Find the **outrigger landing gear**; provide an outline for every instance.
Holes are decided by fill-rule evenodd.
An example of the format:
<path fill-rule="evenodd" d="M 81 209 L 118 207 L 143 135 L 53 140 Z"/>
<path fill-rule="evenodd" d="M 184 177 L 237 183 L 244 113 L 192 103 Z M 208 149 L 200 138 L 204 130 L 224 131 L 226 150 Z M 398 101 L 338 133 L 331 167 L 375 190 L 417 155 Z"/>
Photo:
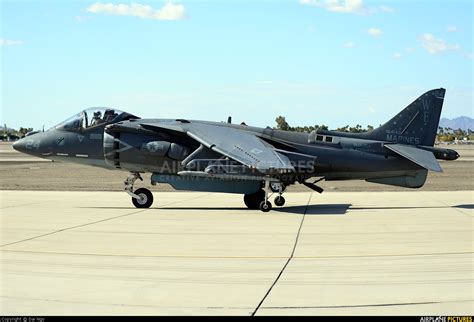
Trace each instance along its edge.
<path fill-rule="evenodd" d="M 151 191 L 145 188 L 140 188 L 133 192 L 133 185 L 137 179 L 143 180 L 141 176 L 138 172 L 132 172 L 127 178 L 124 182 L 124 190 L 132 197 L 132 201 L 133 205 L 137 208 L 148 208 L 152 205 L 153 201 L 153 195 Z"/>

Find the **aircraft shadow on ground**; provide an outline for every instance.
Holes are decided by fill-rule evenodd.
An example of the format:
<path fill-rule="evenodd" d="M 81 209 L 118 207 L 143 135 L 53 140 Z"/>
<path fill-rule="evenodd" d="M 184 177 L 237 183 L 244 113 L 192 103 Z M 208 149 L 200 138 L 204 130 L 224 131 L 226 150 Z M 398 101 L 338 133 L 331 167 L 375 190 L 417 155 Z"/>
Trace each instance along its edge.
<path fill-rule="evenodd" d="M 307 206 L 305 205 L 281 207 L 273 207 L 272 211 L 284 213 L 313 215 L 344 215 L 347 211 L 351 204 L 331 204 L 327 205 L 313 205 Z M 220 210 L 224 211 L 229 210 L 241 210 L 245 211 L 249 210 L 245 207 L 237 208 L 239 207 L 165 207 L 158 209 L 171 210 Z"/>
<path fill-rule="evenodd" d="M 348 210 L 392 210 L 415 209 L 447 209 L 451 208 L 474 209 L 474 204 L 466 204 L 451 206 L 403 206 L 369 207 L 352 207 L 352 204 L 322 204 L 318 205 L 310 205 L 308 206 L 304 205 L 281 207 L 274 207 L 272 211 L 283 213 L 287 213 L 304 215 L 346 215 Z M 184 206 L 180 207 L 167 206 L 159 207 L 153 207 L 149 210 L 171 210 L 192 211 L 199 210 L 203 211 L 207 210 L 212 211 L 244 211 L 249 210 L 245 207 L 188 207 Z M 93 207 L 78 207 L 84 209 L 137 209 L 132 207 L 120 207 L 98 206 Z"/>
<path fill-rule="evenodd" d="M 474 209 L 474 204 L 464 204 L 460 205 L 452 206 L 455 208 L 470 209 Z"/>
<path fill-rule="evenodd" d="M 393 206 L 371 207 L 351 207 L 351 210 L 391 210 L 418 209 L 442 209 L 459 208 L 470 209 L 474 209 L 474 205 L 468 204 L 467 205 L 445 206 Z"/>
<path fill-rule="evenodd" d="M 345 215 L 352 204 L 326 204 L 324 205 L 312 205 L 308 206 L 304 205 L 281 207 L 274 207 L 272 211 L 283 213 L 314 215 Z M 204 211 L 250 211 L 245 206 L 241 207 L 189 207 L 183 206 L 179 207 L 171 206 L 167 206 L 159 207 L 151 207 L 150 210 L 168 210 L 193 211 L 197 210 Z M 136 209 L 132 207 L 118 207 L 97 206 L 93 207 L 79 207 L 83 209 Z"/>
<path fill-rule="evenodd" d="M 296 206 L 292 206 L 277 208 L 273 208 L 273 211 L 288 213 L 299 214 L 304 215 L 302 214 L 309 215 L 346 215 L 347 211 L 351 206 L 351 204 L 323 204 L 319 205 L 313 205 L 305 206 L 307 205 Z"/>

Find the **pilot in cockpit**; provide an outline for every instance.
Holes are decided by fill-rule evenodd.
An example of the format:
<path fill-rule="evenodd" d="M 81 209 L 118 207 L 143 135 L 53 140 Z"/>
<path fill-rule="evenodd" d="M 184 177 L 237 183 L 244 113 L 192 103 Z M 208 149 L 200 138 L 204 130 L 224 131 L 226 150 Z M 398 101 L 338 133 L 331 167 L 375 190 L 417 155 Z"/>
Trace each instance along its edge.
<path fill-rule="evenodd" d="M 91 121 L 90 126 L 94 126 L 100 124 L 104 122 L 101 118 L 101 112 L 99 111 L 95 112 L 94 111 L 93 117 Z"/>
<path fill-rule="evenodd" d="M 119 115 L 112 109 L 108 109 L 104 112 L 104 116 L 103 121 L 106 122 L 112 121 L 116 117 Z"/>
<path fill-rule="evenodd" d="M 120 121 L 132 119 L 136 119 L 137 117 L 128 113 L 119 110 L 113 109 L 106 109 L 94 107 L 83 111 L 75 115 L 60 123 L 53 128 L 68 131 L 80 131 L 87 128 L 107 124 L 116 121 Z"/>

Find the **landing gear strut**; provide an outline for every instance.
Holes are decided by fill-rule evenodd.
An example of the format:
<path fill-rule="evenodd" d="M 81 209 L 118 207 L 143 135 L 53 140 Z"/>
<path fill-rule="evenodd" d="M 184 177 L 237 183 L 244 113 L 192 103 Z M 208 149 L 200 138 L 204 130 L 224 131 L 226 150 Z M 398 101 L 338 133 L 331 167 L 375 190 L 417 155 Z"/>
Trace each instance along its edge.
<path fill-rule="evenodd" d="M 280 182 L 272 182 L 269 184 L 270 190 L 274 193 L 283 193 L 286 189 L 286 185 Z"/>
<path fill-rule="evenodd" d="M 263 212 L 268 212 L 272 209 L 272 205 L 268 200 L 268 195 L 270 188 L 269 189 L 270 182 L 267 180 L 265 180 L 264 187 L 264 200 L 260 202 L 259 207 L 259 209 Z"/>
<path fill-rule="evenodd" d="M 141 176 L 138 172 L 132 172 L 127 178 L 124 182 L 124 190 L 132 197 L 132 201 L 133 205 L 137 208 L 148 208 L 152 205 L 153 201 L 153 195 L 151 191 L 145 188 L 140 188 L 133 192 L 133 185 L 137 179 L 143 180 Z"/>

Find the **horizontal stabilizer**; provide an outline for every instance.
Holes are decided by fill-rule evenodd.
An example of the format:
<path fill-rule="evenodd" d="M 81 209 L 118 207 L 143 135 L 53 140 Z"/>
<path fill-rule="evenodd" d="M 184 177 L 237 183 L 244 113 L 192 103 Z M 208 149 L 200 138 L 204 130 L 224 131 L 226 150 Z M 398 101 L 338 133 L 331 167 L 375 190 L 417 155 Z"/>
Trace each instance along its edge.
<path fill-rule="evenodd" d="M 383 146 L 398 154 L 409 160 L 426 169 L 431 170 L 437 172 L 442 172 L 442 169 L 432 152 L 420 149 L 413 146 L 410 146 L 398 144 L 386 144 Z"/>

